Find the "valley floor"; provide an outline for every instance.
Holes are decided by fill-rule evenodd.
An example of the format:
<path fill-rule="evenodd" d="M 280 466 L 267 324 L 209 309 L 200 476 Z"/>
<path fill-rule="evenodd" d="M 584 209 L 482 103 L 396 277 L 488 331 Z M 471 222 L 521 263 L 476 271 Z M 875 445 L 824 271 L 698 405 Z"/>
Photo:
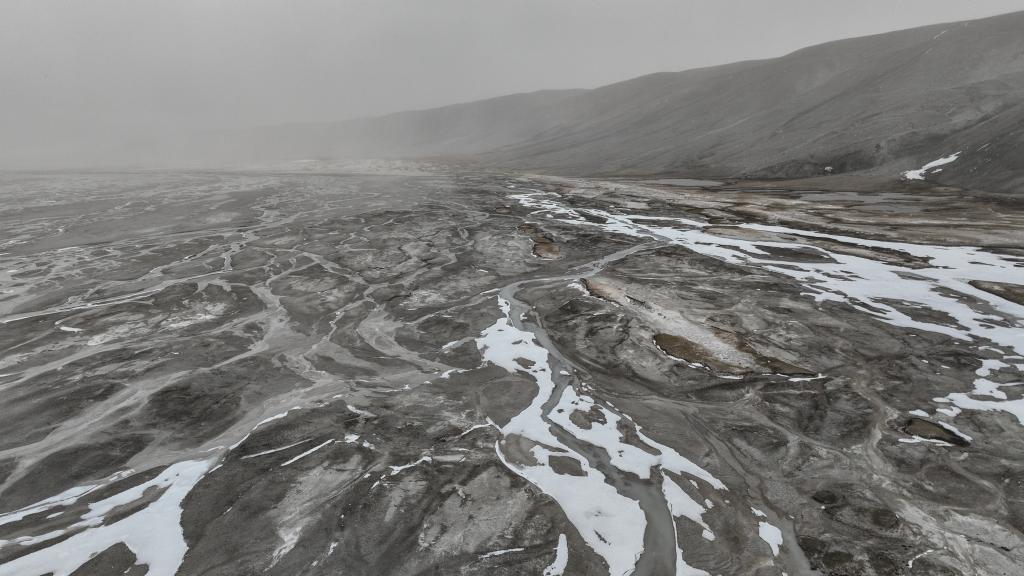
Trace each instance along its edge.
<path fill-rule="evenodd" d="M 1024 559 L 1024 215 L 1019 206 L 920 184 L 860 187 L 849 180 L 777 183 L 573 179 L 431 169 L 389 175 L 246 172 L 5 175 L 0 185 L 0 497 L 0 576 L 129 574 L 570 575 L 1018 574 Z"/>

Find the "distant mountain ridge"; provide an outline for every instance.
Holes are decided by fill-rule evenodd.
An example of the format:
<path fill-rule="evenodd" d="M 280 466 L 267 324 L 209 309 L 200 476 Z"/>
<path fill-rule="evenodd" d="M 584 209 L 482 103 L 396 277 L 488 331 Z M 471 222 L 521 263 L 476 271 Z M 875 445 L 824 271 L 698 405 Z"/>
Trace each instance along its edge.
<path fill-rule="evenodd" d="M 792 178 L 823 174 L 829 166 L 834 173 L 898 174 L 959 151 L 960 157 L 927 179 L 965 187 L 1006 192 L 1024 190 L 1024 11 L 978 20 L 936 25 L 821 44 L 777 58 L 645 76 L 590 90 L 545 91 L 339 123 L 271 127 L 225 138 L 221 152 L 256 160 L 284 159 L 283 154 L 338 157 L 463 157 L 490 166 L 576 175 L 677 175 Z"/>

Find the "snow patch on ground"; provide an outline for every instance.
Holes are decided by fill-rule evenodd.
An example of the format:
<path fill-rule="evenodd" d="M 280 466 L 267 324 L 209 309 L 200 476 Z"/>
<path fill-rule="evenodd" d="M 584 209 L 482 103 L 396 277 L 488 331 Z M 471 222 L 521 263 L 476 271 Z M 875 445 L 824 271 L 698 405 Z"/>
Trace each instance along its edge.
<path fill-rule="evenodd" d="M 333 439 L 330 439 L 296 456 L 281 464 L 282 467 L 287 466 L 311 454 L 332 443 L 337 441 Z"/>
<path fill-rule="evenodd" d="M 389 466 L 389 471 L 386 476 L 393 476 L 398 474 L 405 470 L 418 466 L 420 464 L 433 462 L 431 456 L 424 456 L 419 459 L 411 463 L 403 465 L 393 466 Z"/>
<path fill-rule="evenodd" d="M 606 479 L 605 474 L 591 466 L 587 458 L 564 444 L 552 432 L 551 426 L 555 425 L 582 441 L 607 451 L 612 465 L 624 472 L 632 472 L 643 478 L 650 478 L 653 467 L 699 478 L 717 489 L 726 489 L 722 482 L 674 450 L 645 436 L 638 427 L 610 405 L 600 405 L 588 396 L 581 396 L 571 386 L 564 389 L 555 408 L 545 413 L 544 406 L 556 392 L 547 349 L 538 344 L 533 333 L 518 328 L 512 323 L 510 302 L 499 296 L 498 301 L 501 316 L 475 340 L 483 360 L 503 368 L 510 373 L 527 375 L 536 382 L 539 390 L 530 405 L 499 429 L 503 438 L 496 443 L 496 454 L 508 468 L 532 483 L 558 503 L 587 545 L 603 558 L 613 575 L 630 574 L 644 548 L 643 536 L 647 527 L 646 517 L 638 502 L 619 493 Z M 568 418 L 572 411 L 599 411 L 605 423 L 593 422 L 590 429 L 579 428 Z M 558 474 L 549 462 L 554 457 L 571 459 L 578 463 L 581 475 Z M 636 435 L 650 450 L 645 451 L 626 442 L 616 427 L 625 420 L 636 429 Z M 680 515 L 693 514 L 694 509 L 673 492 Z M 689 568 L 679 552 L 679 566 Z M 692 570 L 681 574 L 705 574 Z"/>
<path fill-rule="evenodd" d="M 249 459 L 275 453 L 289 449 L 302 444 L 306 443 L 310 441 L 310 438 L 281 447 L 267 450 L 259 452 L 252 454 L 245 455 L 240 457 L 241 460 Z"/>
<path fill-rule="evenodd" d="M 779 550 L 783 543 L 783 536 L 781 530 L 777 527 L 764 520 L 758 520 L 758 532 L 761 539 L 768 544 L 772 552 L 773 556 L 778 556 Z M 759 518 L 766 518 L 767 516 L 764 512 L 756 508 L 750 508 L 754 515 Z"/>
<path fill-rule="evenodd" d="M 974 389 L 968 393 L 951 393 L 944 397 L 933 398 L 936 402 L 954 405 L 951 409 L 939 410 L 951 416 L 955 416 L 961 410 L 998 411 L 1006 412 L 1016 417 L 1022 426 L 1024 426 L 1024 398 L 1014 399 L 1008 399 L 1007 393 L 1000 388 L 1020 386 L 1024 382 L 1018 381 L 1000 384 L 989 379 L 994 371 L 1015 372 L 1015 375 L 1020 375 L 1021 365 L 1008 363 L 997 359 L 985 359 L 981 368 L 976 371 L 977 377 L 974 381 Z M 971 438 L 949 424 L 939 423 L 944 427 L 968 440 Z M 974 398 L 980 395 L 994 400 L 985 400 Z"/>
<path fill-rule="evenodd" d="M 28 506 L 17 510 L 0 515 L 0 525 L 17 522 L 28 516 L 56 508 L 70 506 L 89 493 L 109 483 L 132 474 L 132 470 L 126 470 L 115 474 L 100 483 L 77 486 Z"/>
<path fill-rule="evenodd" d="M 568 563 L 568 552 L 567 539 L 565 534 L 560 534 L 556 548 L 556 556 L 554 561 L 543 571 L 543 576 L 562 576 Z"/>
<path fill-rule="evenodd" d="M 494 551 L 480 555 L 480 559 L 486 558 L 504 555 L 506 554 L 523 551 L 526 548 L 513 548 Z"/>
<path fill-rule="evenodd" d="M 175 576 L 187 550 L 181 525 L 182 501 L 211 467 L 212 461 L 197 460 L 180 462 L 167 467 L 153 479 L 89 505 L 89 511 L 82 515 L 80 521 L 55 535 L 49 534 L 33 538 L 51 539 L 75 531 L 72 536 L 51 546 L 17 558 L 0 566 L 0 576 L 22 576 L 30 574 L 51 574 L 55 576 L 67 576 L 95 555 L 118 543 L 123 543 L 137 556 L 136 565 L 148 565 L 148 576 Z M 150 489 L 163 491 L 159 497 L 137 512 L 110 524 L 104 524 L 105 516 L 117 507 L 141 500 Z M 80 497 L 83 493 L 66 493 L 59 496 L 65 500 Z"/>
<path fill-rule="evenodd" d="M 941 171 L 941 166 L 951 163 L 957 160 L 961 152 L 957 152 L 949 156 L 937 159 L 926 164 L 919 169 L 915 170 L 911 170 L 903 172 L 903 177 L 908 180 L 925 180 L 924 176 L 930 171 L 937 172 Z M 938 38 L 942 33 L 935 37 Z"/>
<path fill-rule="evenodd" d="M 558 204 L 558 194 L 536 192 L 510 196 L 523 206 L 559 219 L 566 224 L 600 228 L 609 233 L 663 240 L 686 247 L 698 253 L 738 265 L 753 266 L 797 280 L 817 302 L 838 301 L 893 326 L 936 333 L 980 345 L 995 344 L 1005 354 L 1024 355 L 1024 306 L 972 286 L 971 281 L 1024 284 L 1024 266 L 1019 258 L 969 246 L 942 246 L 875 240 L 762 224 L 741 224 L 736 227 L 794 240 L 748 240 L 709 233 L 704 223 L 683 218 L 676 219 L 617 214 L 591 209 L 585 212 L 606 222 L 585 219 L 579 211 Z M 961 410 L 1002 411 L 1012 414 L 1024 425 L 1024 399 L 1009 399 L 1002 389 L 1015 384 L 997 384 L 980 373 L 972 393 L 954 393 L 934 401 L 950 405 L 937 411 L 952 418 Z M 913 267 L 831 251 L 798 239 L 813 238 L 908 255 L 928 265 Z M 778 260 L 763 248 L 815 250 L 828 258 L 813 262 Z M 958 159 L 959 153 L 931 162 L 921 169 L 921 174 Z M 938 313 L 929 317 L 909 312 L 914 309 Z M 667 222 L 678 224 L 679 228 L 660 225 Z M 981 311 L 974 301 L 989 309 Z"/>
<path fill-rule="evenodd" d="M 555 390 L 548 359 L 548 351 L 535 342 L 534 334 L 517 329 L 510 320 L 510 303 L 499 296 L 499 306 L 503 315 L 494 324 L 483 331 L 476 342 L 483 359 L 514 373 L 526 373 L 536 381 L 539 390 L 532 403 L 501 429 L 504 438 L 496 443 L 496 454 L 508 468 L 529 481 L 558 502 L 585 542 L 606 561 L 612 574 L 627 574 L 633 570 L 636 560 L 644 549 L 643 536 L 646 526 L 646 518 L 636 501 L 621 495 L 605 479 L 604 473 L 592 468 L 586 458 L 572 451 L 552 434 L 543 416 L 543 406 Z M 512 452 L 511 444 L 515 435 L 534 443 L 528 451 L 536 465 L 510 460 L 507 454 Z M 549 463 L 550 456 L 570 457 L 578 462 L 584 475 L 580 476 L 558 474 Z M 518 359 L 523 359 L 529 368 L 519 363 Z"/>

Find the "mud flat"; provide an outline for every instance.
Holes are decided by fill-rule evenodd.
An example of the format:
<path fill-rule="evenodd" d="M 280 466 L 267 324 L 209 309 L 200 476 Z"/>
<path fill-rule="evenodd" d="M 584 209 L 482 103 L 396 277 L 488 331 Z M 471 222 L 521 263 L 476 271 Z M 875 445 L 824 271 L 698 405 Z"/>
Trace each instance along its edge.
<path fill-rule="evenodd" d="M 800 183 L 602 181 L 459 171 L 434 166 L 410 171 L 198 173 L 6 175 L 0 189 L 7 201 L 0 214 L 0 576 L 140 574 L 519 574 L 570 575 L 1017 574 L 1024 560 L 1024 401 L 1020 384 L 1024 358 L 1024 210 L 951 190 L 915 191 Z"/>

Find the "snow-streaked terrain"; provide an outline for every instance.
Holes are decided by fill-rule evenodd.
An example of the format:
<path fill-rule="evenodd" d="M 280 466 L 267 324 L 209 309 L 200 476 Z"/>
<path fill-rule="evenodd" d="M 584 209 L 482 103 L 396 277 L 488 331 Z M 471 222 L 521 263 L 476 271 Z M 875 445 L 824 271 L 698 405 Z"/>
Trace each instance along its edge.
<path fill-rule="evenodd" d="M 793 278 L 818 302 L 839 301 L 893 326 L 937 333 L 973 343 L 979 349 L 990 348 L 1006 359 L 1019 359 L 1024 353 L 1024 306 L 970 285 L 978 281 L 1024 284 L 1024 258 L 997 254 L 977 247 L 928 245 L 867 239 L 771 225 L 743 223 L 736 228 L 764 233 L 763 239 L 751 240 L 731 236 L 727 227 L 717 227 L 713 233 L 706 230 L 710 224 L 684 218 L 658 218 L 658 222 L 671 222 L 673 226 L 652 225 L 650 216 L 611 213 L 592 209 L 579 211 L 560 204 L 555 193 L 534 192 L 512 196 L 539 215 L 557 217 L 563 222 L 584 226 L 597 226 L 609 233 L 662 239 L 733 264 L 753 266 Z M 974 410 L 1002 410 L 1016 415 L 1024 426 L 1024 400 L 1010 400 L 998 388 L 1011 384 L 996 384 L 981 378 L 971 393 L 956 393 L 936 401 Z M 927 265 L 905 266 L 861 256 L 839 253 L 808 243 L 803 239 L 826 239 L 842 244 L 905 254 L 921 260 Z M 820 253 L 824 262 L 796 262 L 775 258 L 766 250 L 771 248 L 811 250 Z M 992 365 L 1016 374 L 1023 365 L 996 360 Z M 919 319 L 914 310 L 932 311 L 938 315 Z M 607 220 L 599 224 L 585 218 L 581 212 Z M 927 169 L 956 159 L 955 155 L 929 165 Z M 985 368 L 983 376 L 987 376 L 991 368 Z M 995 398 L 981 400 L 977 396 Z"/>
<path fill-rule="evenodd" d="M 587 575 L 886 573 L 1012 573 L 1024 544 L 1014 477 L 1021 475 L 1022 253 L 1017 244 L 1024 217 L 1017 208 L 930 190 L 928 180 L 898 191 L 770 190 L 726 183 L 602 181 L 430 170 L 406 174 L 254 173 L 34 175 L 4 183 L 9 200 L 0 214 L 0 387 L 5 417 L 0 422 L 0 574 L 325 575 L 377 576 L 416 573 Z"/>
<path fill-rule="evenodd" d="M 927 163 L 919 169 L 905 171 L 902 175 L 906 180 L 924 180 L 926 175 L 930 173 L 937 173 L 942 171 L 941 167 L 956 161 L 962 152 L 957 152 L 948 156 L 937 159 Z"/>

